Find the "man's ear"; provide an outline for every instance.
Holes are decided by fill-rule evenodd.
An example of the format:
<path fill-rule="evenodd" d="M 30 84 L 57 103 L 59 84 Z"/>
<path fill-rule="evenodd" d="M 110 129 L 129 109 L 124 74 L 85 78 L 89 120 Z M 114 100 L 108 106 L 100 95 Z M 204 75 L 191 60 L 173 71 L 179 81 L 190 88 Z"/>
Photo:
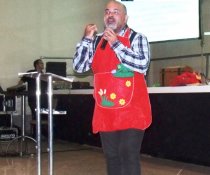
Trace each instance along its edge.
<path fill-rule="evenodd" d="M 128 18 L 128 14 L 127 16 L 126 14 L 125 19 L 126 24 L 127 24 Z"/>

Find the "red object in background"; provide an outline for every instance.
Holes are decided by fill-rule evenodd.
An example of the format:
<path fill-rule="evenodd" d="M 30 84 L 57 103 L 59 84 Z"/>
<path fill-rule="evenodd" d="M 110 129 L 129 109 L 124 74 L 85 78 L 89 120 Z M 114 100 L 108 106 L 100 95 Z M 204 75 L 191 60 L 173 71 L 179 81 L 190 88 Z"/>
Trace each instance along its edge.
<path fill-rule="evenodd" d="M 201 82 L 200 78 L 198 78 L 198 74 L 197 74 L 194 72 L 186 72 L 182 73 L 182 74 L 175 77 L 172 81 L 170 85 L 171 86 L 186 86 L 188 84 L 202 83 Z"/>

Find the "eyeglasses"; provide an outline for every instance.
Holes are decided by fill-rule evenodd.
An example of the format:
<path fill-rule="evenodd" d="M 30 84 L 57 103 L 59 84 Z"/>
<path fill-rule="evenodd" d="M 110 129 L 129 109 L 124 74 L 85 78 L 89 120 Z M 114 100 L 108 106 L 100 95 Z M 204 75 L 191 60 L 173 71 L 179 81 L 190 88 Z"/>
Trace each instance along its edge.
<path fill-rule="evenodd" d="M 112 15 L 110 14 L 115 15 L 119 15 L 120 13 L 121 12 L 117 9 L 113 10 L 113 11 L 106 9 L 104 13 L 104 15 Z"/>

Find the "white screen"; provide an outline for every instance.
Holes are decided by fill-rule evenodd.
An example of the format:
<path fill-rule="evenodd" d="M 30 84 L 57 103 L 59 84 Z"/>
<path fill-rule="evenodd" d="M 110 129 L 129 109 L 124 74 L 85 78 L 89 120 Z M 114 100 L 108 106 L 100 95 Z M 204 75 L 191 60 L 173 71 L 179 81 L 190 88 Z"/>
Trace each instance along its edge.
<path fill-rule="evenodd" d="M 199 38 L 199 0 L 135 0 L 131 1 L 120 1 L 126 5 L 128 13 L 128 25 L 136 31 L 145 34 L 148 38 L 149 42 L 163 41 L 170 40 L 186 39 L 195 38 Z"/>

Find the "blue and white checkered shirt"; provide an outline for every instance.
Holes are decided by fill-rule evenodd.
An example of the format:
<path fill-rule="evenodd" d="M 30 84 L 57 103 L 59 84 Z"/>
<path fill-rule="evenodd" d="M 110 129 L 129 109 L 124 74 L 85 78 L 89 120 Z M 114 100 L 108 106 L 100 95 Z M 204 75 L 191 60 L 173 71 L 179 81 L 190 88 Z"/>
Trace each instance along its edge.
<path fill-rule="evenodd" d="M 131 32 L 129 37 L 130 39 L 133 34 L 134 37 L 131 42 L 131 48 L 129 48 L 123 45 L 119 40 L 114 43 L 111 47 L 116 54 L 121 63 L 122 63 L 127 67 L 134 71 L 145 74 L 149 66 L 150 60 L 150 49 L 149 44 L 147 38 L 142 34 L 134 32 L 131 28 Z M 85 72 L 91 69 L 91 65 L 98 41 L 98 38 L 102 36 L 104 34 L 102 33 L 95 35 L 97 36 L 93 39 L 89 39 L 84 37 L 83 38 L 76 48 L 76 51 L 73 58 L 73 68 L 76 72 L 81 73 Z M 124 36 L 127 26 L 125 26 L 118 35 L 120 36 Z"/>

